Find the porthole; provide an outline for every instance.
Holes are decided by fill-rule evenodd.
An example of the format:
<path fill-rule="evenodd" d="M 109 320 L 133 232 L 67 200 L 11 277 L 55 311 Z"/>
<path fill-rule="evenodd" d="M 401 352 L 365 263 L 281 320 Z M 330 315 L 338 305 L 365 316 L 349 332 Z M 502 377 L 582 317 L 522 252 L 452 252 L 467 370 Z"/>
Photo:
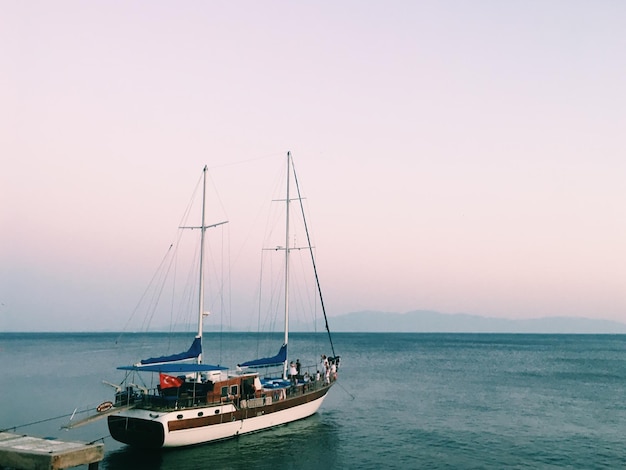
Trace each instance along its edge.
<path fill-rule="evenodd" d="M 199 413 L 198 411 L 198 416 L 201 417 L 202 417 L 204 413 L 201 411 Z"/>
<path fill-rule="evenodd" d="M 177 419 L 182 419 L 183 417 L 182 413 L 181 415 L 180 413 L 178 416 L 177 414 Z"/>
<path fill-rule="evenodd" d="M 219 414 L 221 412 L 219 411 L 221 410 L 217 409 L 215 410 L 215 414 Z"/>

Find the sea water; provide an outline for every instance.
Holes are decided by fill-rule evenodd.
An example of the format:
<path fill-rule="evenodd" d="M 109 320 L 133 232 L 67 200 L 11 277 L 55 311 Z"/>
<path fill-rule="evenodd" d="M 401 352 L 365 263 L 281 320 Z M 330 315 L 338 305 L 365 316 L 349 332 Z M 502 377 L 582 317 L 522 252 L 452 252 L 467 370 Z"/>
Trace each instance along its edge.
<path fill-rule="evenodd" d="M 131 364 L 142 358 L 187 349 L 192 337 L 178 335 L 173 343 L 165 334 L 122 335 L 109 333 L 61 334 L 0 333 L 0 429 L 37 436 L 73 440 L 105 442 L 105 456 L 100 469 L 219 469 L 398 468 L 423 469 L 556 468 L 626 468 L 626 336 L 594 335 L 421 334 L 335 334 L 332 338 L 336 354 L 342 356 L 338 379 L 318 413 L 310 418 L 271 430 L 214 444 L 162 451 L 146 451 L 130 448 L 110 439 L 105 420 L 67 431 L 59 427 L 86 415 L 82 412 L 112 398 L 114 389 L 101 381 L 119 383 L 124 374 L 115 367 Z M 205 335 L 205 362 L 230 366 L 263 354 L 274 355 L 280 346 L 280 337 L 275 338 L 275 350 L 264 350 L 251 334 L 230 333 Z M 293 334 L 290 338 L 290 358 L 316 369 L 320 354 L 332 355 L 325 334 Z"/>

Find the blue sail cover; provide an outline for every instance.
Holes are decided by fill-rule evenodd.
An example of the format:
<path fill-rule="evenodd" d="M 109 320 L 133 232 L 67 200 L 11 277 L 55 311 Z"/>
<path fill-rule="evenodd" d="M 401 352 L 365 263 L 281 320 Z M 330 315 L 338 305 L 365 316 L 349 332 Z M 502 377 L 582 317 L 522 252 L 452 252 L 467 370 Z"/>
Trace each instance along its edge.
<path fill-rule="evenodd" d="M 159 364 L 152 364 L 144 366 L 139 365 L 123 366 L 117 367 L 118 370 L 142 371 L 151 372 L 176 373 L 180 373 L 203 372 L 219 370 L 227 370 L 227 368 L 219 366 L 206 364 L 171 363 L 163 363 Z"/>
<path fill-rule="evenodd" d="M 249 367 L 253 368 L 262 367 L 269 367 L 278 365 L 282 364 L 286 361 L 287 357 L 287 344 L 283 344 L 279 351 L 277 355 L 272 357 L 262 358 L 242 363 L 239 367 Z"/>
<path fill-rule="evenodd" d="M 140 361 L 140 365 L 146 365 L 150 364 L 171 362 L 175 361 L 179 361 L 187 359 L 197 358 L 202 352 L 201 337 L 196 337 L 190 348 L 185 352 L 180 353 L 167 356 L 156 357 L 152 358 L 145 359 Z"/>

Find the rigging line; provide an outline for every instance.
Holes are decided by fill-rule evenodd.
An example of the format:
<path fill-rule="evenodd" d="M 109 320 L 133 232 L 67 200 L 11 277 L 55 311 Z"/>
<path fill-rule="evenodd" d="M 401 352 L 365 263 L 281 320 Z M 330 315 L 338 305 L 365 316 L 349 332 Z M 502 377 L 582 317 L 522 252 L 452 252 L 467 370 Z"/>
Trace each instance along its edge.
<path fill-rule="evenodd" d="M 151 325 L 165 287 L 169 275 L 173 265 L 175 266 L 175 262 L 178 256 L 171 256 L 167 269 L 162 272 L 158 290 L 156 286 L 154 291 L 152 294 L 151 304 L 149 306 L 141 328 L 148 332 Z M 178 255 L 178 244 L 174 254 Z"/>
<path fill-rule="evenodd" d="M 220 327 L 219 350 L 219 363 L 222 364 L 222 354 L 224 319 L 224 254 L 224 228 L 222 225 L 221 238 L 221 273 L 220 282 L 221 286 L 220 291 Z"/>
<path fill-rule="evenodd" d="M 179 227 L 177 234 L 176 243 L 177 248 L 175 255 L 171 261 L 168 273 L 173 269 L 173 276 L 172 274 L 169 314 L 169 332 L 172 333 L 174 328 L 174 324 L 179 317 L 180 310 L 177 313 L 177 301 L 179 273 L 179 266 L 182 253 L 184 230 L 179 228 L 188 224 L 187 223 L 192 204 L 190 201 L 185 213 L 179 223 Z M 171 345 L 172 337 L 168 336 L 168 349 Z M 193 200 L 197 191 L 200 181 L 198 181 L 194 194 Z M 180 303 L 178 304 L 178 308 L 180 309 Z"/>
<path fill-rule="evenodd" d="M 204 308 L 207 313 L 211 314 L 219 308 L 219 319 L 216 318 L 212 321 L 219 321 L 219 331 L 215 329 L 212 331 L 219 334 L 219 363 L 222 363 L 223 341 L 223 336 L 226 319 L 230 319 L 230 304 L 226 308 L 226 301 L 231 302 L 230 291 L 230 232 L 227 225 L 222 225 L 220 235 L 219 254 L 220 260 L 219 265 L 216 261 L 212 274 L 215 279 L 215 292 L 209 295 L 210 299 L 206 305 L 209 305 L 209 309 Z M 210 252 L 208 257 L 217 261 L 217 250 L 212 248 L 210 243 L 206 249 Z M 225 277 L 225 270 L 228 269 L 228 278 Z M 232 322 L 229 321 L 229 327 L 232 327 Z M 208 283 L 212 278 L 208 276 Z M 228 293 L 228 299 L 224 298 Z M 227 283 L 223 280 L 227 279 Z"/>
<path fill-rule="evenodd" d="M 203 179 L 203 172 L 201 172 L 183 213 L 179 221 L 176 239 L 177 255 L 181 246 L 185 230 L 182 229 L 189 225 L 188 221 L 190 217 L 197 200 L 199 199 L 197 195 L 201 186 Z M 183 310 L 182 305 L 182 299 L 178 305 L 177 309 L 175 305 L 178 289 L 177 285 L 178 281 L 178 270 L 179 256 L 170 263 L 170 267 L 167 272 L 169 274 L 172 264 L 175 260 L 174 268 L 174 274 L 171 287 L 172 289 L 169 315 L 170 317 L 169 328 L 170 334 L 175 326 L 175 322 L 182 319 L 181 314 Z M 150 325 L 156 311 L 156 304 L 149 320 Z M 189 290 L 183 289 L 183 298 Z M 171 336 L 168 342 L 168 348 L 171 344 Z M 161 292 L 159 292 L 159 299 Z"/>
<path fill-rule="evenodd" d="M 214 244 L 219 246 L 214 247 L 212 243 L 208 243 L 206 249 L 208 253 L 206 258 L 214 261 L 210 266 L 206 268 L 208 278 L 206 282 L 212 288 L 214 292 L 208 292 L 209 299 L 208 304 L 211 310 L 215 308 L 219 308 L 222 315 L 224 310 L 224 293 L 225 285 L 224 280 L 225 258 L 225 232 L 227 229 L 221 225 L 221 237 L 219 243 L 215 240 Z M 219 250 L 219 263 L 218 260 L 218 248 Z M 211 283 L 211 282 L 214 282 L 214 288 Z"/>
<path fill-rule="evenodd" d="M 316 287 L 311 293 L 311 284 L 297 283 L 296 288 L 297 289 L 296 294 L 298 295 L 296 300 L 300 302 L 300 311 L 304 313 L 301 316 L 301 321 L 312 321 L 314 325 L 314 331 L 316 328 L 315 323 L 317 319 L 316 317 L 317 311 L 317 291 Z M 306 269 L 309 265 L 304 266 L 304 260 L 302 256 L 298 256 L 297 260 L 299 261 L 298 266 L 299 270 L 295 273 L 301 275 L 304 280 L 306 277 Z"/>
<path fill-rule="evenodd" d="M 178 310 L 175 317 L 175 322 L 184 325 L 189 325 L 192 323 L 194 307 L 193 306 L 197 299 L 197 286 L 195 278 L 199 269 L 199 263 L 200 239 L 196 239 L 193 248 L 193 253 L 188 254 L 193 262 L 189 265 L 180 295 L 180 298 L 178 302 Z M 174 325 L 169 327 L 173 329 Z"/>
<path fill-rule="evenodd" d="M 214 191 L 214 196 L 218 203 L 225 216 L 225 220 L 229 220 L 228 212 L 227 212 L 219 193 L 217 189 L 217 186 L 210 172 L 207 172 L 209 181 Z"/>
<path fill-rule="evenodd" d="M 232 258 L 230 229 L 229 227 L 228 236 L 228 241 L 227 254 L 228 258 L 227 275 L 227 287 L 228 317 L 227 316 L 229 330 L 232 331 L 233 319 L 232 279 L 233 266 L 232 265 Z"/>
<path fill-rule="evenodd" d="M 253 212 L 256 214 L 252 222 L 248 227 L 244 235 L 243 241 L 235 252 L 233 257 L 233 262 L 236 266 L 238 264 L 244 251 L 246 246 L 252 238 L 252 234 L 256 232 L 255 228 L 260 224 L 261 215 L 268 214 L 265 227 L 263 233 L 266 241 L 269 237 L 268 233 L 269 217 L 272 213 L 268 208 L 268 202 L 265 202 L 266 198 L 259 198 L 261 202 L 260 207 Z M 271 196 L 266 199 L 271 200 Z"/>
<path fill-rule="evenodd" d="M 150 290 L 162 268 L 167 258 L 175 244 L 177 247 L 181 237 L 180 230 L 175 243 L 171 243 L 154 274 L 140 298 L 123 328 L 122 331 L 116 339 L 115 343 L 116 345 L 124 334 L 125 334 L 128 327 L 138 310 L 144 299 Z M 183 223 L 188 217 L 191 209 L 202 178 L 200 177 L 197 182 L 191 198 L 184 212 L 179 225 L 186 225 Z M 144 325 L 146 319 L 144 317 Z M 170 268 L 171 266 L 171 261 L 170 262 Z"/>
<path fill-rule="evenodd" d="M 99 441 L 101 441 L 104 445 L 104 440 L 108 438 L 109 438 L 113 437 L 109 434 L 110 435 L 103 436 L 94 440 L 90 442 L 88 442 L 88 445 L 92 445 Z"/>
<path fill-rule="evenodd" d="M 353 400 L 355 400 L 356 397 L 351 393 L 342 385 L 340 381 L 336 381 L 335 383 L 339 385 L 341 389 L 349 395 L 352 399 Z"/>
<path fill-rule="evenodd" d="M 265 255 L 265 251 L 261 251 L 261 258 L 259 280 L 259 289 L 258 293 L 259 303 L 259 315 L 257 323 L 257 333 L 265 332 L 264 339 L 269 338 L 270 332 L 274 330 L 274 323 L 272 314 L 275 310 L 274 301 L 275 303 L 275 286 L 273 281 L 274 277 L 274 272 L 273 257 Z M 262 339 L 259 334 L 257 337 L 257 352 Z M 266 270 L 269 270 L 270 276 L 265 276 Z M 266 282 L 265 277 L 269 278 Z"/>
<path fill-rule="evenodd" d="M 121 338 L 123 334 L 125 334 L 128 327 L 133 318 L 151 287 L 154 282 L 157 275 L 161 270 L 163 266 L 174 245 L 175 244 L 171 244 L 167 250 L 148 285 L 144 291 L 132 313 L 124 326 L 122 331 L 116 339 L 115 343 L 117 344 Z"/>
<path fill-rule="evenodd" d="M 18 425 L 3 429 L 0 429 L 0 432 L 6 432 L 29 426 L 38 424 L 55 420 L 69 417 L 75 414 L 85 413 L 91 410 L 87 410 L 77 411 L 75 410 L 74 412 L 52 418 L 48 418 L 41 420 L 29 423 Z"/>
<path fill-rule="evenodd" d="M 174 269 L 174 273 L 171 286 L 172 290 L 171 294 L 170 311 L 170 323 L 169 327 L 171 333 L 173 326 L 173 320 L 177 278 L 178 256 L 180 246 L 184 231 L 179 228 L 186 225 L 198 193 L 202 179 L 202 174 L 197 181 L 191 196 L 183 213 L 179 221 L 175 242 L 170 245 L 170 249 L 174 246 L 176 247 L 174 255 L 170 260 L 166 271 L 161 274 L 160 287 L 153 292 L 151 302 L 147 309 L 142 325 L 142 331 L 148 331 L 152 322 L 172 268 Z M 168 347 L 170 347 L 171 337 L 168 340 Z"/>
<path fill-rule="evenodd" d="M 190 215 L 192 209 L 197 198 L 197 194 L 203 180 L 203 175 L 202 172 L 197 181 L 196 185 L 188 202 L 188 204 L 183 214 L 179 223 L 179 227 L 187 225 L 187 221 Z"/>
<path fill-rule="evenodd" d="M 178 256 L 175 256 L 171 263 L 171 265 L 170 270 L 173 266 L 173 272 L 171 289 L 170 300 L 169 312 L 170 322 L 170 333 L 171 333 L 175 309 L 175 302 L 177 289 L 178 267 Z M 180 242 L 181 235 L 177 241 Z M 175 254 L 178 255 L 178 249 Z"/>
<path fill-rule="evenodd" d="M 313 249 L 311 244 L 310 237 L 303 204 L 296 172 L 292 158 L 292 167 L 299 201 L 308 245 L 313 267 L 316 282 L 323 314 L 324 315 L 325 327 L 327 331 L 332 352 L 334 358 L 336 356 L 328 323 L 328 321 L 323 300 L 321 288 L 317 271 Z"/>
<path fill-rule="evenodd" d="M 279 262 L 277 269 L 276 266 L 275 257 L 269 256 L 270 266 L 270 271 L 272 274 L 270 277 L 269 286 L 269 292 L 270 296 L 266 315 L 266 320 L 268 327 L 268 337 L 270 336 L 270 332 L 276 331 L 276 325 L 279 324 L 279 309 L 284 297 L 284 284 L 281 280 L 285 278 L 284 264 Z M 280 321 L 284 320 L 283 316 Z M 272 273 L 277 273 L 278 275 Z"/>
<path fill-rule="evenodd" d="M 162 295 L 165 284 L 171 265 L 171 260 L 167 270 L 161 273 L 158 285 L 155 285 L 155 289 L 152 293 L 151 297 L 150 302 L 147 309 L 146 314 L 142 323 L 142 331 L 148 331 L 152 322 L 155 313 L 161 296 Z"/>
<path fill-rule="evenodd" d="M 260 343 L 261 321 L 262 298 L 263 274 L 263 260 L 264 262 L 263 250 L 261 253 L 261 258 L 259 278 L 258 303 L 257 333 L 256 357 L 260 357 L 259 355 Z"/>

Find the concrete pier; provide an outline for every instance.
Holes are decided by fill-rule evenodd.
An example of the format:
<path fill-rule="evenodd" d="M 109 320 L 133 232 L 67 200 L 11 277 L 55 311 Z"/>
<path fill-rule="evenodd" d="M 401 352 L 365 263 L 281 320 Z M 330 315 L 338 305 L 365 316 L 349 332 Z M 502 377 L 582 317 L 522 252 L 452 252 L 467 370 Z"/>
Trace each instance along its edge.
<path fill-rule="evenodd" d="M 0 467 L 8 467 L 26 470 L 49 470 L 64 469 L 81 465 L 89 465 L 89 470 L 97 470 L 99 462 L 104 458 L 104 444 L 89 444 L 78 442 L 70 442 L 38 438 L 29 436 L 10 433 L 0 432 Z"/>

